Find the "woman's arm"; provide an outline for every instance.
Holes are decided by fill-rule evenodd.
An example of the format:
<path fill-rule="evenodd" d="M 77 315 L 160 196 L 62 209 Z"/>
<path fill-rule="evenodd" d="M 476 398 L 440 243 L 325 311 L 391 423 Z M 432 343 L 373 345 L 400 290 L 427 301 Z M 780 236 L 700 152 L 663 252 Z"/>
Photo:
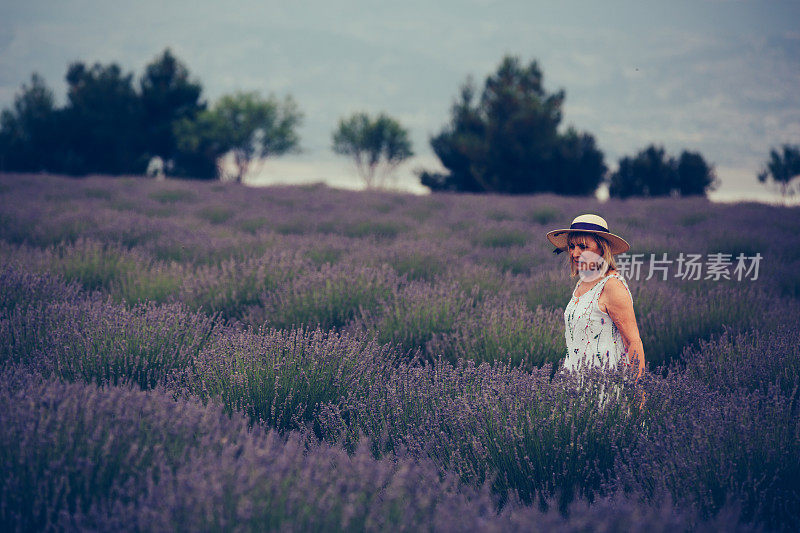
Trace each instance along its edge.
<path fill-rule="evenodd" d="M 603 289 L 606 311 L 620 332 L 629 358 L 628 364 L 638 363 L 636 380 L 644 373 L 645 363 L 643 346 L 636 320 L 632 302 L 628 292 L 620 280 L 611 277 L 606 283 Z"/>

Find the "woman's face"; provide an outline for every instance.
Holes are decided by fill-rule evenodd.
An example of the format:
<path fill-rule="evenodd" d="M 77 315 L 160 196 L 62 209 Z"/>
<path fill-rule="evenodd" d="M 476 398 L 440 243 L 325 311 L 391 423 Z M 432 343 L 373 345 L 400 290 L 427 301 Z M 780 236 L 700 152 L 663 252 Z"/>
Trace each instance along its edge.
<path fill-rule="evenodd" d="M 581 254 L 585 251 L 593 252 L 595 254 L 601 254 L 600 249 L 594 239 L 583 236 L 576 236 L 569 239 L 568 248 L 573 262 L 577 262 Z"/>
<path fill-rule="evenodd" d="M 568 239 L 568 248 L 572 262 L 579 273 L 587 281 L 591 281 L 598 276 L 603 274 L 607 268 L 602 257 L 602 250 L 593 238 L 586 236 L 576 236 Z"/>

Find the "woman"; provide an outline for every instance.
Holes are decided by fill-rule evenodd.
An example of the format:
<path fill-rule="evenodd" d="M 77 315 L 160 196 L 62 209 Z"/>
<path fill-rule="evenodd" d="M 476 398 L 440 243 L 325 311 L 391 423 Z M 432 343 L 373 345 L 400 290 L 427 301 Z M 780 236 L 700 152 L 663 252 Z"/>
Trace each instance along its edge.
<path fill-rule="evenodd" d="M 584 214 L 575 218 L 569 229 L 554 230 L 546 234 L 549 241 L 556 246 L 554 253 L 569 252 L 571 277 L 580 277 L 565 311 L 565 334 L 568 352 L 563 365 L 565 369 L 576 370 L 587 367 L 600 366 L 616 367 L 620 363 L 631 365 L 636 371 L 636 380 L 643 374 L 645 365 L 643 347 L 636 321 L 631 294 L 626 282 L 617 270 L 614 255 L 627 251 L 630 247 L 624 239 L 608 231 L 608 225 L 602 217 L 592 214 Z"/>

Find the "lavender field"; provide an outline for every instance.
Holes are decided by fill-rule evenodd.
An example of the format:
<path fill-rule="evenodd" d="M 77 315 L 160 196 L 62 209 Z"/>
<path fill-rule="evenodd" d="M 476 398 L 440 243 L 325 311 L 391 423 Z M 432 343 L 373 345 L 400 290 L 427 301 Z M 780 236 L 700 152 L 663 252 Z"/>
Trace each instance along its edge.
<path fill-rule="evenodd" d="M 597 200 L 554 196 L 412 195 L 334 190 L 323 185 L 257 188 L 217 183 L 0 174 L 0 527 L 4 530 L 83 529 L 106 530 L 430 530 L 434 531 L 799 530 L 800 519 L 800 209 L 751 203 L 715 204 L 703 199 Z M 628 375 L 605 373 L 578 379 L 557 369 L 565 353 L 563 310 L 576 283 L 543 235 L 585 212 L 600 213 L 645 261 L 640 275 L 628 278 L 647 359 L 644 407 L 638 409 Z M 701 256 L 701 279 L 684 279 L 676 261 L 681 254 Z M 666 272 L 647 279 L 651 253 L 671 261 Z M 757 257 L 758 271 L 736 271 L 736 257 Z M 714 257 L 732 260 L 726 268 L 708 266 Z"/>

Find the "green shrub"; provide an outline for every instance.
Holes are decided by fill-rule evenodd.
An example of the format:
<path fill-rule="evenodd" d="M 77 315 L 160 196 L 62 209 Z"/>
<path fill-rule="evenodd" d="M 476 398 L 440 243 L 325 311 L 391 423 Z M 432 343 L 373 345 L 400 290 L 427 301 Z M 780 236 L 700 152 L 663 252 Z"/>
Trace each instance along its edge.
<path fill-rule="evenodd" d="M 497 228 L 480 231 L 474 240 L 475 245 L 493 248 L 504 248 L 514 246 L 524 246 L 528 241 L 529 233 L 519 230 Z"/>
<path fill-rule="evenodd" d="M 252 423 L 258 422 L 283 430 L 304 428 L 310 423 L 316 425 L 315 430 L 320 436 L 320 427 L 316 424 L 322 406 L 338 404 L 347 394 L 366 389 L 388 369 L 391 356 L 388 349 L 363 340 L 320 330 L 295 329 L 288 331 L 269 329 L 255 333 L 251 331 L 221 336 L 197 357 L 195 365 L 185 373 L 183 386 L 205 401 L 212 400 L 219 402 L 231 413 L 237 411 L 246 415 Z"/>
<path fill-rule="evenodd" d="M 214 322 L 205 315 L 188 313 L 182 305 L 158 306 L 151 304 L 137 305 L 130 309 L 97 299 L 78 299 L 67 302 L 46 302 L 11 313 L 0 329 L 3 347 L 0 351 L 3 362 L 22 363 L 39 371 L 65 380 L 110 385 L 133 383 L 144 389 L 166 384 L 167 377 L 191 364 L 203 346 L 209 341 L 215 330 Z"/>
<path fill-rule="evenodd" d="M 238 223 L 238 227 L 242 230 L 248 233 L 254 234 L 269 225 L 269 220 L 264 217 L 256 217 L 258 218 L 247 219 L 242 221 Z"/>
<path fill-rule="evenodd" d="M 113 198 L 113 193 L 109 190 L 98 188 L 84 188 L 84 193 L 87 198 L 109 200 Z"/>
<path fill-rule="evenodd" d="M 491 220 L 499 222 L 511 220 L 515 217 L 512 214 L 505 210 L 501 209 L 492 209 L 486 212 L 486 216 Z"/>
<path fill-rule="evenodd" d="M 194 309 L 202 309 L 208 313 L 218 313 L 228 319 L 241 319 L 249 314 L 251 307 L 259 305 L 265 294 L 271 293 L 294 277 L 303 274 L 309 266 L 295 254 L 287 253 L 279 253 L 253 257 L 243 260 L 230 259 L 218 265 L 204 265 L 196 267 L 193 273 L 184 279 L 180 292 L 180 300 Z"/>
<path fill-rule="evenodd" d="M 474 299 L 467 295 L 453 284 L 439 283 L 431 285 L 420 282 L 413 282 L 402 288 L 382 305 L 374 310 L 363 312 L 357 324 L 369 334 L 374 334 L 380 344 L 391 343 L 399 345 L 407 351 L 423 349 L 435 335 L 453 332 L 466 312 L 474 307 Z"/>
<path fill-rule="evenodd" d="M 172 204 L 190 202 L 194 200 L 196 196 L 194 192 L 180 189 L 164 189 L 151 192 L 148 197 L 162 204 Z"/>
<path fill-rule="evenodd" d="M 344 250 L 338 248 L 321 246 L 323 247 L 316 247 L 308 249 L 304 252 L 305 256 L 318 266 L 325 264 L 334 264 L 341 258 L 344 253 Z"/>
<path fill-rule="evenodd" d="M 524 293 L 524 299 L 526 303 L 531 310 L 535 309 L 540 306 L 548 308 L 564 309 L 572 295 L 577 280 L 570 278 L 565 279 L 559 275 L 547 273 L 535 276 L 525 280 Z"/>
<path fill-rule="evenodd" d="M 546 225 L 561 219 L 562 215 L 560 211 L 554 208 L 547 206 L 542 206 L 531 210 L 526 217 L 530 222 L 541 225 Z"/>
<path fill-rule="evenodd" d="M 260 306 L 252 309 L 246 318 L 247 322 L 254 325 L 267 324 L 272 327 L 283 328 L 302 325 L 326 329 L 342 327 L 361 311 L 368 312 L 380 305 L 396 288 L 399 283 L 393 270 L 386 266 L 375 268 L 366 267 L 356 268 L 340 264 L 335 265 L 323 264 L 319 270 L 310 270 L 301 275 L 288 280 L 274 291 L 264 295 Z"/>
<path fill-rule="evenodd" d="M 207 221 L 212 224 L 221 224 L 233 217 L 234 213 L 232 209 L 222 206 L 206 206 L 197 211 L 197 216 L 200 218 Z"/>
<path fill-rule="evenodd" d="M 727 326 L 734 332 L 742 331 L 752 327 L 769 328 L 784 321 L 787 314 L 795 313 L 796 305 L 789 301 L 777 299 L 754 287 L 732 288 L 721 283 L 710 289 L 701 289 L 686 292 L 671 290 L 667 287 L 652 283 L 633 288 L 634 306 L 647 361 L 651 365 L 663 365 L 680 358 L 685 347 L 694 345 L 702 339 L 709 339 L 721 333 Z"/>
<path fill-rule="evenodd" d="M 542 366 L 547 363 L 556 364 L 565 356 L 563 313 L 557 310 L 547 310 L 540 308 L 531 312 L 524 303 L 496 298 L 484 302 L 471 314 L 461 317 L 454 332 L 437 335 L 427 344 L 426 351 L 433 357 L 440 355 L 454 364 L 459 358 L 471 360 L 475 363 L 501 361 L 516 366 L 522 365 L 528 369 Z"/>
<path fill-rule="evenodd" d="M 408 231 L 409 228 L 402 224 L 397 222 L 367 221 L 360 221 L 346 224 L 339 227 L 337 232 L 349 237 L 355 238 L 372 237 L 379 239 L 391 239 L 396 237 L 401 233 Z"/>
<path fill-rule="evenodd" d="M 709 215 L 706 213 L 689 213 L 691 214 L 684 215 L 680 217 L 679 222 L 682 226 L 686 227 L 690 227 L 698 224 L 708 219 Z"/>
<path fill-rule="evenodd" d="M 390 263 L 397 273 L 405 276 L 411 280 L 417 280 L 432 281 L 445 271 L 445 264 L 443 260 L 433 254 L 420 251 L 414 251 L 402 254 L 398 254 Z"/>

